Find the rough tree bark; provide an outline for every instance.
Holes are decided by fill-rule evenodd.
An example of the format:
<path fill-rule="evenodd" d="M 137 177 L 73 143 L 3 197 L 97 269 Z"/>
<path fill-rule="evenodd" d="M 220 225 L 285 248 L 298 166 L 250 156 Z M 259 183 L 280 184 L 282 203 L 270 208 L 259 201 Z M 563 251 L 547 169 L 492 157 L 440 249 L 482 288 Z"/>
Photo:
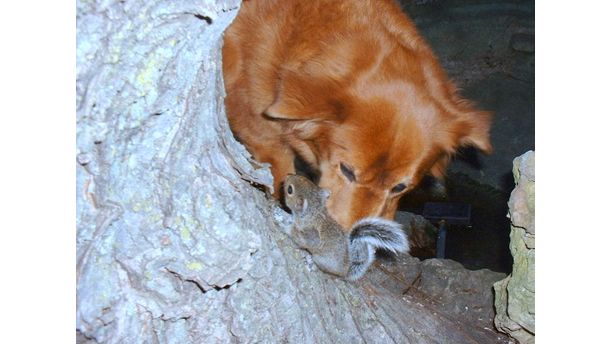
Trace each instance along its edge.
<path fill-rule="evenodd" d="M 76 325 L 78 341 L 113 343 L 287 342 L 356 343 L 484 343 L 508 340 L 486 326 L 493 318 L 488 309 L 483 310 L 481 320 L 466 315 L 462 307 L 454 312 L 417 288 L 426 267 L 411 257 L 403 257 L 401 264 L 381 265 L 360 282 L 353 284 L 325 275 L 309 264 L 305 252 L 299 250 L 278 230 L 285 217 L 253 184 L 271 185 L 271 176 L 267 167 L 257 164 L 231 134 L 224 111 L 220 52 L 223 32 L 239 10 L 239 0 L 130 1 L 77 1 L 77 295 Z"/>

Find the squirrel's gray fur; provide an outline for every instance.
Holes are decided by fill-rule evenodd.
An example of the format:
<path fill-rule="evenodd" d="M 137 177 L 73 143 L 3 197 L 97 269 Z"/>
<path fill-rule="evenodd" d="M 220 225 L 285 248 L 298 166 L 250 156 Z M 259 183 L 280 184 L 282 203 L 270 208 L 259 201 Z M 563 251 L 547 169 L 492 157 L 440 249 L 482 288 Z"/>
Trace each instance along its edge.
<path fill-rule="evenodd" d="M 354 281 L 362 277 L 375 259 L 376 249 L 383 249 L 397 253 L 407 253 L 409 249 L 409 244 L 404 231 L 399 223 L 376 217 L 364 218 L 355 223 L 348 233 L 327 213 L 326 202 L 329 195 L 328 191 L 320 188 L 305 177 L 294 175 L 286 176 L 284 183 L 285 202 L 292 212 L 293 216 L 293 223 L 288 232 L 293 241 L 300 247 L 310 252 L 315 263 L 322 271 Z"/>

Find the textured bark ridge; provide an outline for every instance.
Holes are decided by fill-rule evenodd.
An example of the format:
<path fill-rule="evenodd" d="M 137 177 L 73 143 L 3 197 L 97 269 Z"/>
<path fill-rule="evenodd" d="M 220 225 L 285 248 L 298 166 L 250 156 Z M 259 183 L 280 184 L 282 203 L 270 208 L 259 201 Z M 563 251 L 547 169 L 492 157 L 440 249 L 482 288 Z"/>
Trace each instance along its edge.
<path fill-rule="evenodd" d="M 355 285 L 322 273 L 309 263 L 305 252 L 297 249 L 279 228 L 288 218 L 252 184 L 271 185 L 270 169 L 253 161 L 245 149 L 233 139 L 224 113 L 220 50 L 223 32 L 239 10 L 239 0 L 130 1 L 77 1 L 77 294 L 76 326 L 78 341 L 108 343 L 220 343 L 233 342 L 352 343 L 475 343 L 506 342 L 507 338 L 491 330 L 493 308 L 489 284 L 466 291 L 480 296 L 480 313 L 469 312 L 452 293 L 467 293 L 447 279 L 426 278 L 432 269 L 410 257 L 402 257 L 399 263 L 383 263 Z M 481 272 L 470 272 L 459 267 L 465 279 L 481 279 Z M 427 285 L 444 289 L 446 294 L 434 295 Z M 495 280 L 504 277 L 488 272 Z M 443 260 L 428 264 L 447 264 Z"/>

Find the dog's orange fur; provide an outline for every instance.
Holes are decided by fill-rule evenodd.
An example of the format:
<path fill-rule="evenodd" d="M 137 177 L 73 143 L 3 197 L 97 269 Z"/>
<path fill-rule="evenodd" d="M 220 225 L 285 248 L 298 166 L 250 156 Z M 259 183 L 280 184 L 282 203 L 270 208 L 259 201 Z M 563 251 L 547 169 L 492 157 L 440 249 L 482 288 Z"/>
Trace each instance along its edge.
<path fill-rule="evenodd" d="M 392 0 L 254 0 L 244 2 L 234 22 L 226 32 L 223 53 L 224 75 L 227 92 L 226 105 L 232 130 L 247 147 L 257 160 L 271 163 L 276 195 L 280 195 L 280 185 L 285 176 L 294 172 L 294 157 L 298 154 L 321 173 L 319 185 L 332 191 L 327 205 L 330 213 L 345 229 L 361 217 L 377 215 L 392 219 L 400 197 L 418 184 L 425 174 L 442 177 L 452 154 L 460 145 L 473 145 L 487 153 L 492 149 L 489 140 L 490 114 L 473 108 L 469 102 L 460 98 L 430 49 L 418 33 L 414 25 Z M 353 171 L 356 178 L 353 182 L 340 170 L 341 163 Z M 396 186 L 402 182 L 407 187 L 400 192 L 391 191 Z"/>

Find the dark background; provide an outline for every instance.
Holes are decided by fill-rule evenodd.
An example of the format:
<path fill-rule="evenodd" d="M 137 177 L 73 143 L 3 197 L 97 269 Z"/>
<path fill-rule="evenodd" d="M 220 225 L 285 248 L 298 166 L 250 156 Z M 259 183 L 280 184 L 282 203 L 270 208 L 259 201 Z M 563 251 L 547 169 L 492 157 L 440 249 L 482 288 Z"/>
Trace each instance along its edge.
<path fill-rule="evenodd" d="M 535 14 L 534 1 L 430 0 L 398 0 L 404 11 L 415 23 L 436 54 L 449 75 L 462 90 L 463 96 L 476 102 L 480 108 L 495 113 L 490 135 L 495 152 L 487 157 L 471 149 L 461 151 L 450 166 L 447 178 L 447 198 L 441 198 L 435 195 L 424 196 L 418 192 L 402 200 L 401 208 L 420 213 L 424 201 L 444 201 L 468 203 L 472 205 L 472 228 L 450 228 L 446 253 L 448 258 L 459 261 L 469 269 L 489 268 L 496 271 L 510 272 L 512 262 L 508 247 L 509 222 L 507 218 L 507 202 L 514 185 L 512 174 L 512 160 L 527 151 L 535 149 L 535 88 L 535 34 L 534 30 Z"/>

